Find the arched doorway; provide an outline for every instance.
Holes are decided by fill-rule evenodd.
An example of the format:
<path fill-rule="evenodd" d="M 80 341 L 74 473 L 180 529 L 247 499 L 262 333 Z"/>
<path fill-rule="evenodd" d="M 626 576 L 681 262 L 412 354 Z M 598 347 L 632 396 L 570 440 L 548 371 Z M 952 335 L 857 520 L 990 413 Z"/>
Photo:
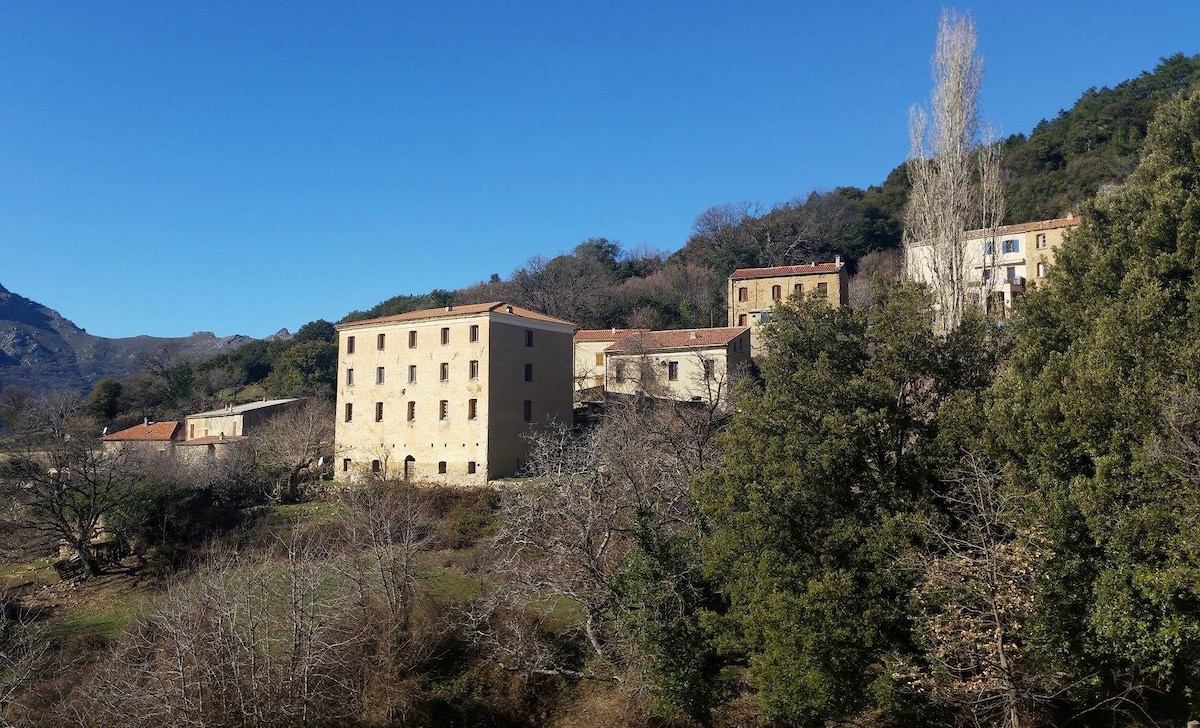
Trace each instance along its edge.
<path fill-rule="evenodd" d="M 409 481 L 415 467 L 415 458 L 411 455 L 409 455 L 404 458 L 403 479 L 406 483 Z"/>

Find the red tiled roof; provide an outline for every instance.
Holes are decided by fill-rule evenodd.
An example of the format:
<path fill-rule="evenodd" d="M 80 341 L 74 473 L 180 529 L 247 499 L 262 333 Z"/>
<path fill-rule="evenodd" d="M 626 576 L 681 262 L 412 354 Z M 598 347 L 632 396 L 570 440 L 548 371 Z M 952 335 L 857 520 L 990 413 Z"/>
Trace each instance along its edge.
<path fill-rule="evenodd" d="M 595 330 L 580 330 L 575 333 L 575 341 L 587 341 L 591 342 L 616 341 L 634 334 L 648 332 L 648 329 L 599 329 Z"/>
<path fill-rule="evenodd" d="M 726 345 L 738 336 L 750 330 L 746 327 L 730 327 L 728 328 L 708 328 L 681 330 L 655 331 L 636 333 L 613 344 L 605 349 L 606 353 L 642 352 L 665 349 L 708 348 Z"/>
<path fill-rule="evenodd" d="M 141 424 L 101 437 L 102 441 L 110 442 L 133 441 L 171 441 L 180 427 L 180 421 L 166 421 Z"/>
<path fill-rule="evenodd" d="M 386 323 L 396 323 L 447 318 L 455 318 L 486 313 L 510 313 L 506 310 L 511 304 L 501 301 L 493 302 L 415 311 L 394 315 L 337 324 L 335 328 L 339 330 Z M 511 314 L 530 319 L 573 326 L 575 325 L 571 322 L 518 306 L 511 305 Z"/>
<path fill-rule="evenodd" d="M 745 268 L 736 270 L 731 274 L 730 279 L 740 280 L 788 276 L 796 276 L 837 273 L 843 267 L 844 263 L 838 262 L 827 262 L 798 265 L 781 266 L 762 268 Z"/>

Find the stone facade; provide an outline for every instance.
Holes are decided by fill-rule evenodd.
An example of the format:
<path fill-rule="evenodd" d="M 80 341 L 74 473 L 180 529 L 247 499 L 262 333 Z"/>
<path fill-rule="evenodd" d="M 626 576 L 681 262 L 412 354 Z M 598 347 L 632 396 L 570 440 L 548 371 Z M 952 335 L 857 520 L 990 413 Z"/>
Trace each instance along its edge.
<path fill-rule="evenodd" d="M 751 361 L 751 330 L 746 327 L 639 332 L 626 337 L 605 349 L 606 393 L 648 396 L 679 401 L 724 405 L 735 380 L 749 369 Z"/>
<path fill-rule="evenodd" d="M 335 478 L 344 482 L 374 478 L 470 485 L 515 474 L 528 454 L 526 435 L 540 428 L 572 423 L 572 340 L 575 326 L 568 322 L 502 302 L 435 309 L 340 324 L 335 437 Z"/>
<path fill-rule="evenodd" d="M 727 295 L 728 327 L 750 327 L 752 354 L 757 355 L 762 353 L 761 325 L 769 322 L 774 305 L 794 295 L 824 299 L 835 305 L 847 305 L 849 298 L 848 276 L 840 256 L 832 262 L 762 268 L 736 269 L 727 281 Z"/>

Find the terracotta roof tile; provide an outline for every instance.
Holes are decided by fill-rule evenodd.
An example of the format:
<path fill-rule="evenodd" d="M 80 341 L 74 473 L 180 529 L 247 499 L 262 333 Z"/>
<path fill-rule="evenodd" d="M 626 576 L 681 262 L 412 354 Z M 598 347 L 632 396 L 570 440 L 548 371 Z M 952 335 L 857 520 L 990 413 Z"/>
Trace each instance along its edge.
<path fill-rule="evenodd" d="M 511 304 L 502 301 L 415 311 L 394 315 L 337 324 L 335 328 L 341 330 L 385 323 L 397 323 L 448 318 L 455 318 L 486 313 L 508 313 L 506 309 Z M 513 315 L 536 320 L 573 326 L 575 325 L 571 322 L 518 306 L 511 305 Z"/>
<path fill-rule="evenodd" d="M 746 327 L 732 327 L 728 328 L 708 328 L 681 330 L 653 331 L 636 333 L 621 340 L 606 348 L 604 352 L 611 353 L 640 352 L 664 349 L 708 348 L 726 345 L 743 333 L 750 330 Z"/>
<path fill-rule="evenodd" d="M 594 342 L 611 341 L 616 341 L 634 334 L 648 332 L 650 329 L 598 329 L 596 330 L 580 330 L 575 333 L 575 341 L 590 341 Z"/>
<path fill-rule="evenodd" d="M 836 273 L 842 269 L 845 263 L 837 262 L 826 262 L 799 265 L 781 266 L 761 268 L 745 268 L 736 270 L 731 274 L 730 279 L 740 280 L 788 276 L 796 276 L 826 274 Z"/>
<path fill-rule="evenodd" d="M 181 425 L 179 421 L 165 421 L 138 425 L 101 437 L 101 441 L 110 442 L 137 441 L 169 441 L 174 438 Z"/>

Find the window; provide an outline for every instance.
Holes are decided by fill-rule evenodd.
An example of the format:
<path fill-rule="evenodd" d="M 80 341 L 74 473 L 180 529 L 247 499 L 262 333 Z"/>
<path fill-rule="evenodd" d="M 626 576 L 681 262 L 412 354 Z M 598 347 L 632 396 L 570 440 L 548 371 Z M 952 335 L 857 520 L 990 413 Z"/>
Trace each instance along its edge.
<path fill-rule="evenodd" d="M 406 418 L 408 422 L 413 422 L 415 419 L 415 401 L 407 401 L 407 409 Z"/>
<path fill-rule="evenodd" d="M 533 381 L 533 363 L 526 363 L 524 366 L 524 381 L 529 382 Z"/>
<path fill-rule="evenodd" d="M 375 402 L 375 421 L 380 423 L 383 419 L 383 412 L 384 402 Z"/>
<path fill-rule="evenodd" d="M 995 245 L 994 241 L 985 241 L 983 245 L 984 255 L 994 255 L 995 251 Z"/>
<path fill-rule="evenodd" d="M 467 474 L 476 474 L 476 461 L 468 461 L 467 466 Z"/>
<path fill-rule="evenodd" d="M 715 375 L 715 361 L 710 359 L 703 359 L 704 378 L 707 380 L 713 379 Z"/>
<path fill-rule="evenodd" d="M 443 421 L 448 419 L 448 400 L 441 400 L 439 403 L 439 420 Z"/>
<path fill-rule="evenodd" d="M 354 382 L 354 378 L 353 376 L 354 372 L 353 368 L 348 368 L 346 371 L 346 386 L 353 386 Z"/>
<path fill-rule="evenodd" d="M 1038 234 L 1036 237 L 1036 249 L 1046 249 L 1047 245 L 1047 238 L 1046 234 Z"/>
<path fill-rule="evenodd" d="M 376 384 L 378 385 L 384 383 L 385 375 L 385 367 L 376 367 Z"/>
<path fill-rule="evenodd" d="M 619 383 L 624 381 L 625 369 L 625 363 L 618 361 L 614 367 L 615 380 Z"/>
<path fill-rule="evenodd" d="M 478 342 L 479 338 L 479 325 L 471 325 L 469 329 L 469 341 L 472 343 Z"/>
<path fill-rule="evenodd" d="M 985 284 L 990 283 L 992 277 L 992 273 L 991 269 L 985 268 L 982 272 L 982 279 Z"/>
<path fill-rule="evenodd" d="M 533 330 L 525 330 L 524 335 L 524 345 L 527 347 L 533 347 Z"/>
<path fill-rule="evenodd" d="M 385 334 L 380 332 L 377 336 L 377 350 L 385 350 Z"/>
<path fill-rule="evenodd" d="M 748 301 L 748 287 L 738 287 L 737 300 L 743 302 Z"/>
<path fill-rule="evenodd" d="M 351 458 L 342 458 L 342 472 L 349 472 L 351 463 Z"/>
<path fill-rule="evenodd" d="M 826 298 L 828 295 L 828 282 L 818 282 L 817 287 L 815 293 L 815 298 Z"/>
<path fill-rule="evenodd" d="M 449 364 L 445 362 L 440 364 L 440 381 L 444 382 L 449 380 Z"/>
<path fill-rule="evenodd" d="M 408 383 L 415 383 L 417 380 L 417 369 L 416 365 L 408 365 Z"/>
<path fill-rule="evenodd" d="M 765 311 L 758 315 L 758 319 L 760 323 L 764 324 L 769 323 L 773 321 L 774 315 L 774 311 Z"/>
<path fill-rule="evenodd" d="M 477 417 L 477 399 L 472 398 L 468 400 L 468 411 L 467 416 L 469 420 L 475 420 Z"/>
<path fill-rule="evenodd" d="M 379 474 L 381 471 L 381 462 L 377 459 L 372 461 L 371 466 L 371 470 L 373 474 Z"/>
<path fill-rule="evenodd" d="M 353 403 L 346 403 L 344 409 L 344 421 L 348 423 L 352 421 L 353 411 Z"/>
<path fill-rule="evenodd" d="M 408 344 L 409 348 L 415 348 L 417 345 L 417 331 L 413 330 L 408 332 Z"/>
<path fill-rule="evenodd" d="M 673 381 L 678 381 L 678 361 L 669 361 L 668 364 L 668 380 Z"/>
<path fill-rule="evenodd" d="M 347 336 L 347 347 L 346 354 L 353 354 L 355 349 L 355 336 Z"/>
<path fill-rule="evenodd" d="M 793 294 L 803 294 L 803 283 L 795 283 L 793 289 Z"/>
<path fill-rule="evenodd" d="M 532 400 L 525 400 L 523 404 L 523 420 L 528 423 L 533 421 Z"/>
<path fill-rule="evenodd" d="M 742 313 L 738 315 L 738 326 L 747 326 L 747 314 Z"/>
<path fill-rule="evenodd" d="M 445 345 L 449 344 L 450 336 L 450 329 L 447 327 L 442 327 L 441 330 L 441 344 Z"/>
<path fill-rule="evenodd" d="M 1047 264 L 1044 262 L 1038 262 L 1037 265 L 1037 277 L 1041 278 L 1046 276 L 1046 272 Z"/>
<path fill-rule="evenodd" d="M 1008 239 L 1002 241 L 1002 253 L 1006 254 L 1019 252 L 1019 239 Z"/>
<path fill-rule="evenodd" d="M 447 473 L 447 465 L 446 461 L 438 461 L 438 473 L 443 474 Z"/>
<path fill-rule="evenodd" d="M 604 363 L 604 355 L 602 352 L 595 355 L 595 362 L 596 366 L 602 366 Z"/>
<path fill-rule="evenodd" d="M 1019 276 L 1017 276 L 1017 269 L 1011 266 L 1006 268 L 1006 279 L 1009 284 L 1017 284 Z"/>
<path fill-rule="evenodd" d="M 479 375 L 479 360 L 471 360 L 469 363 L 469 379 L 473 380 L 478 379 Z"/>
<path fill-rule="evenodd" d="M 772 300 L 780 300 L 782 297 L 782 289 L 780 285 L 773 285 L 771 290 L 771 294 Z"/>

